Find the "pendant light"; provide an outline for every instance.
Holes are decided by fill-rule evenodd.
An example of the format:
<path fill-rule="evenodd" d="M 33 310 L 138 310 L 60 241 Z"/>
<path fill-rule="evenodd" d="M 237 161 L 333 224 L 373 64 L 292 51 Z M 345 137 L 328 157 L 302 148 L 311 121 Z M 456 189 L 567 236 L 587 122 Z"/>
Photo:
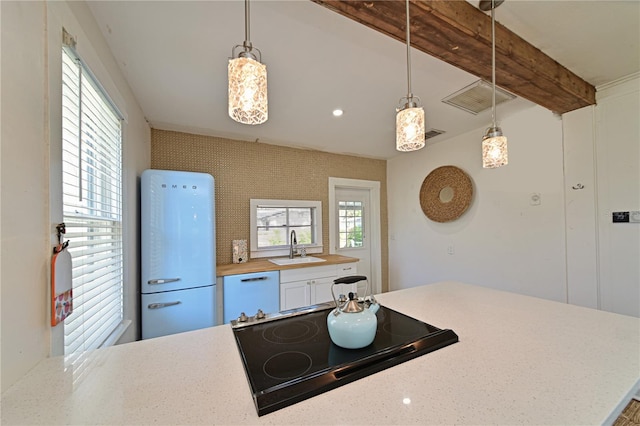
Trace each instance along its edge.
<path fill-rule="evenodd" d="M 253 47 L 249 35 L 249 14 L 249 0 L 245 0 L 245 40 L 243 44 L 234 46 L 228 65 L 228 113 L 232 119 L 240 123 L 254 125 L 264 123 L 268 118 L 267 79 L 267 73 L 266 66 L 261 63 L 261 53 L 259 49 Z M 242 49 L 236 56 L 236 49 Z"/>
<path fill-rule="evenodd" d="M 482 152 L 483 168 L 495 168 L 509 164 L 508 163 L 507 138 L 503 134 L 501 128 L 496 125 L 496 93 L 495 36 L 495 8 L 501 4 L 504 0 L 484 0 L 480 2 L 480 8 L 486 11 L 490 6 L 491 10 L 492 38 L 492 84 L 493 88 L 492 109 L 492 126 L 487 129 L 482 142 Z"/>
<path fill-rule="evenodd" d="M 424 111 L 420 103 L 420 99 L 411 93 L 411 73 L 410 50 L 410 30 L 409 7 L 409 0 L 406 0 L 406 33 L 407 55 L 407 70 L 408 92 L 407 96 L 400 99 L 396 117 L 396 150 L 406 152 L 419 150 L 425 146 L 425 124 Z"/>

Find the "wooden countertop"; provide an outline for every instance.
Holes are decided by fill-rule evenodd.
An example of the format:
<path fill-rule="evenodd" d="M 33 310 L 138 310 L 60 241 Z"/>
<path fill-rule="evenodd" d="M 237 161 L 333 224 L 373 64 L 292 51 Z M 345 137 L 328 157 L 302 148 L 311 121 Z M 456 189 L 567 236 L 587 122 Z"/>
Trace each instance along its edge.
<path fill-rule="evenodd" d="M 257 259 L 251 260 L 245 263 L 235 264 L 221 264 L 216 266 L 216 275 L 220 277 L 224 276 L 248 273 L 272 271 L 310 267 L 314 267 L 338 264 L 358 262 L 358 258 L 349 257 L 340 255 L 330 254 L 332 255 L 312 255 L 326 260 L 325 262 L 317 262 L 289 265 L 277 265 L 266 259 Z"/>

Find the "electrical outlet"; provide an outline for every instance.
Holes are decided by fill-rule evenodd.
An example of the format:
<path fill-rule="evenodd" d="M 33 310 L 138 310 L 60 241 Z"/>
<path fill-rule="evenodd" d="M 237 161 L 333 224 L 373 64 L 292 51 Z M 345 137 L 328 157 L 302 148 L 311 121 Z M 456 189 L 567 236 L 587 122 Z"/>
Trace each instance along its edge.
<path fill-rule="evenodd" d="M 455 253 L 455 249 L 453 245 L 449 245 L 447 248 L 447 252 L 449 255 L 453 255 Z"/>
<path fill-rule="evenodd" d="M 640 211 L 630 211 L 629 214 L 629 222 L 636 223 L 640 223 Z"/>

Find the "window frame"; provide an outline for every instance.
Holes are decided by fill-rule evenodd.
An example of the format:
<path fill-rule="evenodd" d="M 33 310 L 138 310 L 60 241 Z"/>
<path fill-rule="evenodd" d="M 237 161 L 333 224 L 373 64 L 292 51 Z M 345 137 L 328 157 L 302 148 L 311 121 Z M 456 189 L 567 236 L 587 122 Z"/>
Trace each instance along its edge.
<path fill-rule="evenodd" d="M 291 209 L 294 208 L 312 208 L 312 233 L 315 237 L 315 241 L 310 244 L 298 244 L 298 248 L 305 247 L 307 253 L 312 254 L 318 254 L 323 252 L 323 239 L 322 222 L 323 218 L 321 201 L 307 200 L 285 200 L 263 199 L 250 199 L 250 254 L 251 258 L 256 258 L 275 257 L 289 255 L 289 247 L 278 246 L 269 248 L 258 248 L 258 224 L 257 213 L 258 207 L 279 207 Z"/>

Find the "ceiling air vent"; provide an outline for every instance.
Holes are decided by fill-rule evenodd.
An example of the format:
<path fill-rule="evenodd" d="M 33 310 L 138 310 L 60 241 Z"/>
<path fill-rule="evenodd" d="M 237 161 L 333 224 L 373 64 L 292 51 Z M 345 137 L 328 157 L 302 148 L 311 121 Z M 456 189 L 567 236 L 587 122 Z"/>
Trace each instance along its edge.
<path fill-rule="evenodd" d="M 482 80 L 479 80 L 441 100 L 443 102 L 473 114 L 476 114 L 492 107 L 492 84 Z M 516 96 L 497 87 L 496 88 L 496 105 L 514 99 Z"/>
<path fill-rule="evenodd" d="M 432 129 L 427 130 L 425 134 L 425 140 L 427 140 L 431 138 L 433 138 L 442 134 L 446 133 L 446 132 L 441 130 L 435 129 L 432 128 Z"/>

